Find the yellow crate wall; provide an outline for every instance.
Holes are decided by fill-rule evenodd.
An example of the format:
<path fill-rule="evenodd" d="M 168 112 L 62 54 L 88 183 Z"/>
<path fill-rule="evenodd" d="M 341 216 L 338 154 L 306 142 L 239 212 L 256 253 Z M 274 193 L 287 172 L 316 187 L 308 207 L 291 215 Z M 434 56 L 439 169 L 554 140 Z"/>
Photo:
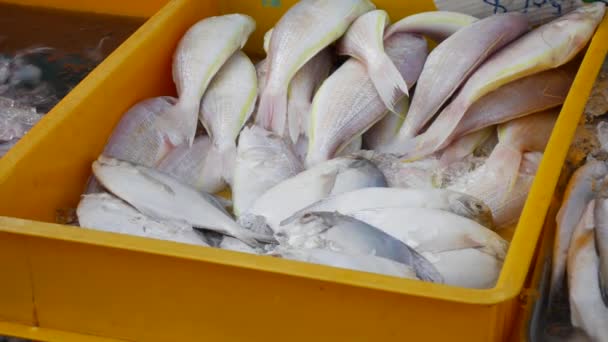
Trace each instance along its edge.
<path fill-rule="evenodd" d="M 224 340 L 334 340 L 338 337 L 352 341 L 420 339 L 447 339 L 459 341 L 499 341 L 508 338 L 519 306 L 518 295 L 522 289 L 565 154 L 592 83 L 605 54 L 608 37 L 608 19 L 604 21 L 590 46 L 558 121 L 517 229 L 497 286 L 493 289 L 473 290 L 330 268 L 322 266 L 87 230 L 35 221 L 54 222 L 57 210 L 75 207 L 90 170 L 90 164 L 101 151 L 109 134 L 126 109 L 138 101 L 151 96 L 175 94 L 171 78 L 171 57 L 178 40 L 191 24 L 206 16 L 235 12 L 251 14 L 258 22 L 258 28 L 247 47 L 249 53 L 260 54 L 263 34 L 294 1 L 283 1 L 281 9 L 264 7 L 261 1 L 232 1 L 172 0 L 95 70 L 0 161 L 0 215 L 28 219 L 0 218 L 0 233 L 22 244 L 20 248 L 0 248 L 0 266 L 16 261 L 12 271 L 18 277 L 0 290 L 0 303 L 5 302 L 6 293 L 18 293 L 22 299 L 0 314 L 0 333 L 9 326 L 20 332 L 23 324 L 38 327 L 27 331 L 28 337 L 46 341 L 56 334 L 92 341 L 98 336 L 114 339 L 149 341 L 217 339 L 222 335 Z M 396 20 L 407 14 L 434 8 L 431 1 L 395 4 L 388 0 L 375 2 Z M 11 241 L 2 239 L 0 246 Z"/>

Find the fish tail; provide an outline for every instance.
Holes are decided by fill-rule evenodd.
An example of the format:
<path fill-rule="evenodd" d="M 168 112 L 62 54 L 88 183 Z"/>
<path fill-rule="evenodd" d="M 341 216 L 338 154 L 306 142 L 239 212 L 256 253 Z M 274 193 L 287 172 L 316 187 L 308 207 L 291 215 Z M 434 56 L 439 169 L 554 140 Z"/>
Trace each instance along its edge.
<path fill-rule="evenodd" d="M 507 242 L 498 236 L 492 236 L 487 239 L 484 245 L 478 249 L 482 252 L 492 256 L 502 262 L 505 258 L 507 253 L 508 247 L 508 242 Z"/>
<path fill-rule="evenodd" d="M 412 255 L 412 261 L 411 263 L 415 271 L 418 278 L 424 281 L 427 281 L 435 283 L 445 283 L 442 275 L 429 260 L 408 246 L 409 251 Z"/>
<path fill-rule="evenodd" d="M 95 177 L 94 175 L 90 175 L 85 188 L 84 194 L 92 194 L 101 193 L 105 191 L 103 187 Z"/>
<path fill-rule="evenodd" d="M 159 117 L 158 125 L 158 129 L 163 132 L 166 138 L 171 145 L 176 146 L 186 143 L 189 147 L 192 146 L 196 132 L 198 121 L 197 105 L 186 105 L 180 101 Z"/>
<path fill-rule="evenodd" d="M 284 88 L 277 92 L 273 91 L 272 87 L 267 85 L 264 90 L 260 99 L 258 111 L 256 117 L 256 123 L 266 129 L 274 132 L 281 136 L 284 136 L 287 119 L 287 90 Z"/>
<path fill-rule="evenodd" d="M 381 99 L 387 108 L 392 112 L 396 112 L 395 107 L 397 103 L 403 95 L 409 96 L 408 88 L 401 74 L 387 54 L 383 54 L 376 61 L 368 66 L 368 70 L 369 76 Z"/>

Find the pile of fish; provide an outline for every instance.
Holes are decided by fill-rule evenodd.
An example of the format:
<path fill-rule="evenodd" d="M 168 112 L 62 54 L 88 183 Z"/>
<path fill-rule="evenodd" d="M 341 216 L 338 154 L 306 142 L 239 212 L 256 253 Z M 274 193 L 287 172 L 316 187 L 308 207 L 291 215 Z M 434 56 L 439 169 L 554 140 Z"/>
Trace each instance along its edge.
<path fill-rule="evenodd" d="M 608 321 L 608 262 L 608 163 L 590 157 L 587 162 L 574 172 L 568 183 L 562 204 L 556 216 L 557 229 L 555 241 L 548 301 L 550 310 L 567 311 L 561 309 L 563 293 L 567 293 L 566 303 L 569 307 L 571 325 L 593 341 L 603 341 L 608 335 L 608 326 L 604 323 Z"/>
<path fill-rule="evenodd" d="M 533 30 L 524 15 L 511 12 L 480 19 L 453 12 L 429 12 L 410 15 L 392 24 L 388 14 L 367 0 L 303 0 L 292 6 L 265 36 L 266 58 L 255 63 L 241 50 L 257 25 L 248 15 L 234 14 L 206 18 L 193 25 L 181 39 L 174 54 L 172 69 L 178 97 L 155 97 L 138 102 L 124 114 L 99 158 L 93 162 L 93 175 L 77 209 L 79 224 L 84 227 L 271 256 L 472 288 L 494 287 L 508 249 L 508 242 L 497 233 L 516 224 L 557 117 L 577 70 L 577 55 L 587 44 L 605 13 L 604 3 L 586 5 Z M 230 188 L 232 202 L 213 195 Z M 430 51 L 425 37 L 437 41 L 437 47 Z"/>
<path fill-rule="evenodd" d="M 577 129 L 575 137 L 569 151 L 562 173 L 566 182 L 558 187 L 557 193 L 563 197 L 561 205 L 557 214 L 546 219 L 555 224 L 555 238 L 553 242 L 553 253 L 541 257 L 545 262 L 539 286 L 540 296 L 536 302 L 534 311 L 538 313 L 531 321 L 530 340 L 565 341 L 602 341 L 606 339 L 608 331 L 603 323 L 608 319 L 606 308 L 607 298 L 604 291 L 605 271 L 602 267 L 605 258 L 604 225 L 608 212 L 603 207 L 608 188 L 608 104 L 601 94 L 608 91 L 608 86 L 605 82 L 608 72 L 608 58 L 597 78 L 591 95 L 588 100 L 584 117 Z"/>

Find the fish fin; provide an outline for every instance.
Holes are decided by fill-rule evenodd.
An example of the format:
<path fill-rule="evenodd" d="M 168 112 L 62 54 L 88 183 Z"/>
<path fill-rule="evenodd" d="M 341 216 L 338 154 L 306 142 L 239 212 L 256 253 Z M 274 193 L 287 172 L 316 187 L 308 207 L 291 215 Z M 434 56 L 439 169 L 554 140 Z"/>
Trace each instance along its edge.
<path fill-rule="evenodd" d="M 94 175 L 95 174 L 91 174 L 87 182 L 84 192 L 85 196 L 87 194 L 93 194 L 106 192 L 104 188 Z"/>
<path fill-rule="evenodd" d="M 302 211 L 304 210 L 302 210 L 295 213 L 291 216 L 283 220 L 278 224 L 281 226 L 285 226 L 290 224 L 300 217 L 302 215 Z"/>
<path fill-rule="evenodd" d="M 281 89 L 278 93 L 272 92 L 271 87 L 266 86 L 261 96 L 258 111 L 256 117 L 256 122 L 264 128 L 274 132 L 281 136 L 284 136 L 287 122 L 287 89 Z"/>
<path fill-rule="evenodd" d="M 406 83 L 401 74 L 387 54 L 383 54 L 375 62 L 368 65 L 368 72 L 369 76 L 385 106 L 392 112 L 396 112 L 395 107 L 400 98 L 404 95 L 409 97 L 409 92 Z"/>
<path fill-rule="evenodd" d="M 434 283 L 445 283 L 442 275 L 430 261 L 424 256 L 416 251 L 412 248 L 408 246 L 408 248 L 412 255 L 412 264 L 417 276 L 420 280 L 433 282 Z"/>
<path fill-rule="evenodd" d="M 241 228 L 237 230 L 227 231 L 219 231 L 215 229 L 210 229 L 203 227 L 194 227 L 194 229 L 205 232 L 212 231 L 220 233 L 231 236 L 239 240 L 252 247 L 261 247 L 263 243 L 277 243 L 276 239 L 271 235 L 263 234 L 251 231 L 244 228 Z"/>
<path fill-rule="evenodd" d="M 166 112 L 159 116 L 157 127 L 163 133 L 170 144 L 175 147 L 185 143 L 190 147 L 193 143 L 196 132 L 198 120 L 198 114 L 195 106 L 184 106 L 179 102 L 173 106 Z"/>
<path fill-rule="evenodd" d="M 253 247 L 259 247 L 261 243 L 277 244 L 278 243 L 274 236 L 272 235 L 265 234 L 247 230 L 243 229 L 238 232 L 234 232 L 232 235 L 236 238 Z"/>
<path fill-rule="evenodd" d="M 504 201 L 513 189 L 518 178 L 521 163 L 523 156 L 522 152 L 507 145 L 498 143 L 488 158 L 486 163 L 488 172 L 498 180 L 496 189 L 498 194 L 502 194 L 502 201 Z"/>
<path fill-rule="evenodd" d="M 450 144 L 443 152 L 440 158 L 439 163 L 440 167 L 446 167 L 452 163 L 459 161 L 471 154 L 487 139 L 489 138 L 492 132 L 492 128 L 488 128 L 465 135 Z"/>
<path fill-rule="evenodd" d="M 509 246 L 507 242 L 498 236 L 494 236 L 496 237 L 489 238 L 482 247 L 478 248 L 481 252 L 485 253 L 494 257 L 500 261 L 504 261 Z"/>

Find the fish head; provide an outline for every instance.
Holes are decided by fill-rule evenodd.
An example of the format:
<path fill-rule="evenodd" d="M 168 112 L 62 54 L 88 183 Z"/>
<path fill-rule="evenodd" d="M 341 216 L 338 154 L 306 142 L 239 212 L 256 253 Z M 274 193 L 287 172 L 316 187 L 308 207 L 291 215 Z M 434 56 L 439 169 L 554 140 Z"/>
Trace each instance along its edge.
<path fill-rule="evenodd" d="M 449 202 L 452 212 L 466 218 L 473 220 L 490 229 L 494 228 L 494 222 L 491 209 L 481 200 L 475 197 L 462 193 L 454 192 L 449 198 Z"/>

